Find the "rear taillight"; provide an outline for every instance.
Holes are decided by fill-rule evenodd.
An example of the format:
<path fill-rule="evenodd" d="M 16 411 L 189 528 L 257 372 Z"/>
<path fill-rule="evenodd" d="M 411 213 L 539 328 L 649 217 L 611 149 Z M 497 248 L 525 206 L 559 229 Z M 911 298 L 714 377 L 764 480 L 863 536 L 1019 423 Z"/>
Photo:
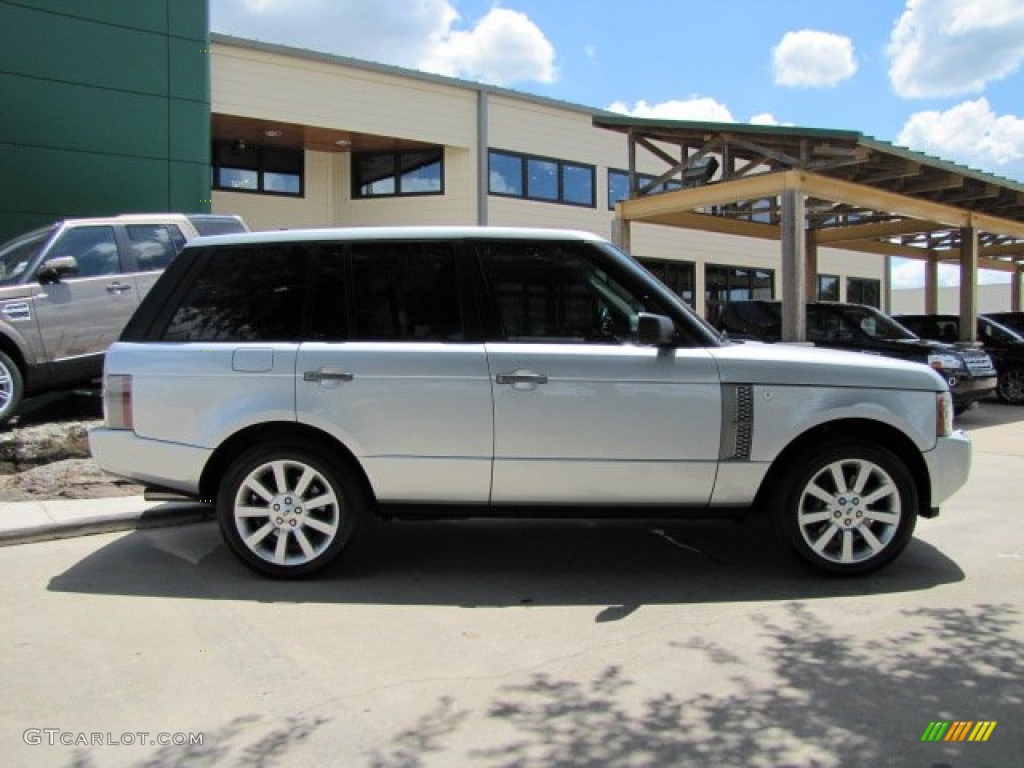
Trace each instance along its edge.
<path fill-rule="evenodd" d="M 104 378 L 103 400 L 105 424 L 107 428 L 133 430 L 132 399 L 132 379 L 131 375 L 109 374 Z"/>
<path fill-rule="evenodd" d="M 942 437 L 948 437 L 954 432 L 954 408 L 951 394 L 948 391 L 936 394 L 936 428 L 937 436 Z"/>

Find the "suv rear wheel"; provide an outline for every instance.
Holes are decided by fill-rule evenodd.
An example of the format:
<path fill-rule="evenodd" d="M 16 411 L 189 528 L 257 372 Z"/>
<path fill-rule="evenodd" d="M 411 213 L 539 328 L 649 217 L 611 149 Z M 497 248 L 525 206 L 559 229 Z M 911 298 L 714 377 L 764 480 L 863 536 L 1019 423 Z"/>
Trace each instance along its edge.
<path fill-rule="evenodd" d="M 0 425 L 6 423 L 14 414 L 23 397 L 23 380 L 19 369 L 9 356 L 0 351 Z"/>
<path fill-rule="evenodd" d="M 771 510 L 774 528 L 782 541 L 813 567 L 837 575 L 863 574 L 881 567 L 895 558 L 909 542 L 915 526 L 918 505 L 915 485 L 904 463 L 895 455 L 881 446 L 862 441 L 836 442 L 803 454 L 792 466 L 800 468 L 789 473 L 777 487 Z"/>
<path fill-rule="evenodd" d="M 997 393 L 1000 399 L 1007 403 L 1015 405 L 1024 405 L 1024 366 L 1015 366 L 1000 371 L 998 376 Z"/>
<path fill-rule="evenodd" d="M 247 566 L 260 573 L 283 578 L 305 576 L 321 570 L 332 562 L 352 539 L 366 506 L 361 489 L 346 468 L 332 462 L 318 451 L 288 444 L 256 448 L 241 455 L 230 467 L 221 484 L 217 502 L 219 525 L 228 544 Z"/>

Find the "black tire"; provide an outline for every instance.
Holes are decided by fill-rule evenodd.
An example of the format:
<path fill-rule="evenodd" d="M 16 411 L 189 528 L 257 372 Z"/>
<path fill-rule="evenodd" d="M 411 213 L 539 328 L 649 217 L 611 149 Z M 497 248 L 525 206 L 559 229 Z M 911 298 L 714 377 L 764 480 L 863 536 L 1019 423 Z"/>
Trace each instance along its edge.
<path fill-rule="evenodd" d="M 5 424 L 16 412 L 23 398 L 24 392 L 22 374 L 17 366 L 6 353 L 0 352 L 0 425 Z"/>
<path fill-rule="evenodd" d="M 787 464 L 786 474 L 775 484 L 770 506 L 773 528 L 780 541 L 813 568 L 835 575 L 861 575 L 884 567 L 901 553 L 912 537 L 918 511 L 918 496 L 913 478 L 902 460 L 884 447 L 869 442 L 856 440 L 847 442 L 835 441 L 806 452 Z"/>
<path fill-rule="evenodd" d="M 1024 366 L 1012 366 L 1000 371 L 998 376 L 997 391 L 998 396 L 1003 402 L 1014 405 L 1024 405 Z"/>
<path fill-rule="evenodd" d="M 250 568 L 261 574 L 277 578 L 296 578 L 312 575 L 331 564 L 352 540 L 359 527 L 367 506 L 361 486 L 347 467 L 326 457 L 321 451 L 289 443 L 250 449 L 232 463 L 221 482 L 217 499 L 217 515 L 222 535 L 233 552 Z"/>

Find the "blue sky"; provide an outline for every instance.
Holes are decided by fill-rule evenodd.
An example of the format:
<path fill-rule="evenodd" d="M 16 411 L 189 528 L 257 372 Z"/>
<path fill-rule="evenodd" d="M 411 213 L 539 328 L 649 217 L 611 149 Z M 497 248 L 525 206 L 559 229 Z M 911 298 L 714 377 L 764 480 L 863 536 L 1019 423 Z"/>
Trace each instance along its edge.
<path fill-rule="evenodd" d="M 1024 0 L 728 0 L 265 0 L 210 0 L 213 31 L 364 59 L 499 85 L 564 101 L 646 117 L 763 123 L 854 130 L 1018 181 L 1024 181 Z"/>

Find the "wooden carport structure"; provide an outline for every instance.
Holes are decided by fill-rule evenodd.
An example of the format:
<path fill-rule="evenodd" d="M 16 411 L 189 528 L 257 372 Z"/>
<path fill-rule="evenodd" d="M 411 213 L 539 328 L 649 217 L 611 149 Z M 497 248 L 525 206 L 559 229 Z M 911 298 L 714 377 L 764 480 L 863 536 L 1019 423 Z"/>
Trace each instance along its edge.
<path fill-rule="evenodd" d="M 1024 273 L 1024 185 L 868 137 L 859 132 L 741 124 L 651 120 L 604 114 L 593 117 L 594 126 L 627 134 L 631 197 L 617 204 L 614 235 L 619 245 L 629 251 L 631 226 L 635 221 L 780 241 L 784 340 L 801 341 L 806 337 L 804 302 L 816 298 L 817 248 L 827 246 L 882 256 L 901 256 L 925 261 L 925 311 L 937 311 L 938 263 L 951 261 L 960 265 L 960 328 L 965 341 L 976 338 L 978 268 L 1012 272 L 1011 309 L 1021 311 L 1021 280 Z M 642 149 L 665 163 L 665 171 L 641 185 L 636 159 Z"/>

